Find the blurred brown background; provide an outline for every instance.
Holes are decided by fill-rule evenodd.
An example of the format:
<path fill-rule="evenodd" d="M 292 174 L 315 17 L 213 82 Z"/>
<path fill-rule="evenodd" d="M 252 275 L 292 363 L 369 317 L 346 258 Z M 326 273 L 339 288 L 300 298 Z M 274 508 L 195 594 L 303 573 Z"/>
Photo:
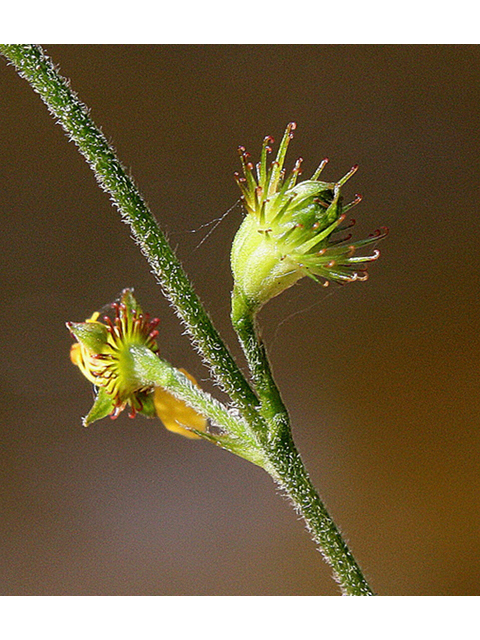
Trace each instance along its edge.
<path fill-rule="evenodd" d="M 257 158 L 264 134 L 279 138 L 288 121 L 299 123 L 288 164 L 301 154 L 307 175 L 328 155 L 327 178 L 337 179 L 356 162 L 361 166 L 345 193 L 363 193 L 364 201 L 354 212 L 357 239 L 384 224 L 391 232 L 367 283 L 326 289 L 304 281 L 269 304 L 260 315 L 279 384 L 292 415 L 296 440 L 315 483 L 377 592 L 383 595 L 480 595 L 479 285 L 479 157 L 480 49 L 473 46 L 45 46 L 132 172 L 228 343 L 239 354 L 229 322 L 229 245 L 242 217 L 236 207 L 200 247 L 210 221 L 222 215 L 239 197 L 231 174 L 239 167 L 236 148 L 241 143 Z M 161 353 L 174 364 L 188 368 L 209 389 L 208 377 L 108 197 L 97 186 L 90 169 L 25 81 L 2 58 L 0 65 L 2 327 L 1 332 L 1 594 L 6 595 L 336 595 L 338 589 L 300 521 L 263 471 L 207 444 L 189 441 L 164 430 L 157 421 L 122 417 L 84 429 L 79 420 L 91 406 L 92 390 L 67 358 L 71 341 L 63 322 L 80 321 L 132 285 L 142 305 L 161 318 Z"/>

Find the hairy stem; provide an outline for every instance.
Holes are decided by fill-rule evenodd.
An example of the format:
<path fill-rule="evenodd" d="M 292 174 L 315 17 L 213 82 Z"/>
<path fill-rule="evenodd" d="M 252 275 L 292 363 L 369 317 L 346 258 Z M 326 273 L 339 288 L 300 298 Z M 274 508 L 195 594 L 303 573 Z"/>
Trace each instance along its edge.
<path fill-rule="evenodd" d="M 103 134 L 90 118 L 87 108 L 70 88 L 68 81 L 58 73 L 49 57 L 36 45 L 0 45 L 0 52 L 15 65 L 19 74 L 27 80 L 39 95 L 87 160 L 102 188 L 110 194 L 113 201 L 128 224 L 168 298 L 185 324 L 196 346 L 210 365 L 217 380 L 247 418 L 253 429 L 261 433 L 265 427 L 256 410 L 258 400 L 217 332 L 176 256 L 147 206 L 137 187 L 116 156 L 115 152 Z"/>
<path fill-rule="evenodd" d="M 297 511 L 302 515 L 313 539 L 317 544 L 324 558 L 332 567 L 335 579 L 339 584 L 344 595 L 361 596 L 370 596 L 375 595 L 365 578 L 353 555 L 318 494 L 311 481 L 291 436 L 290 432 L 284 432 L 284 436 L 281 440 L 277 440 L 267 456 L 271 466 L 267 465 L 266 469 L 279 484 L 292 501 Z"/>
<path fill-rule="evenodd" d="M 340 584 L 344 595 L 374 595 L 347 545 L 310 480 L 302 460 L 293 442 L 288 413 L 274 379 L 264 344 L 259 335 L 255 311 L 242 294 L 234 290 L 232 297 L 232 323 L 237 333 L 249 365 L 255 387 L 261 402 L 261 411 L 269 425 L 269 438 L 265 445 L 268 450 L 266 469 L 279 484 L 292 501 L 296 509 L 303 517 L 310 532 L 326 561 L 332 566 L 335 578 Z"/>
<path fill-rule="evenodd" d="M 270 438 L 279 434 L 284 430 L 290 430 L 288 413 L 282 399 L 278 388 L 274 380 L 266 349 L 260 337 L 255 315 L 255 311 L 249 304 L 245 296 L 234 288 L 232 296 L 232 310 L 231 315 L 232 323 L 244 352 L 251 372 L 256 391 L 261 402 L 260 412 L 269 421 Z"/>
<path fill-rule="evenodd" d="M 245 434 L 245 423 L 232 415 L 225 406 L 203 390 L 192 383 L 184 373 L 160 358 L 149 349 L 143 346 L 130 346 L 130 352 L 135 364 L 135 371 L 141 381 L 142 386 L 160 386 L 164 388 L 206 417 L 211 419 L 217 426 L 221 427 L 228 433 L 239 437 Z"/>

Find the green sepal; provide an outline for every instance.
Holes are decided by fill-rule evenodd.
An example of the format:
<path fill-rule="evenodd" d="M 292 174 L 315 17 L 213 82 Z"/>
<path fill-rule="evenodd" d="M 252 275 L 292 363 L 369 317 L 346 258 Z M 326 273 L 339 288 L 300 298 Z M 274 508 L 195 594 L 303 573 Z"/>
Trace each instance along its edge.
<path fill-rule="evenodd" d="M 97 322 L 86 322 L 78 323 L 68 322 L 67 327 L 77 340 L 80 343 L 92 353 L 98 354 L 102 353 L 107 342 L 108 334 L 107 328 L 104 324 Z"/>
<path fill-rule="evenodd" d="M 125 305 L 127 313 L 132 316 L 136 311 L 137 315 L 142 314 L 142 310 L 136 299 L 133 294 L 134 290 L 130 288 L 125 288 L 122 292 L 120 299 L 120 303 Z"/>
<path fill-rule="evenodd" d="M 156 417 L 156 412 L 154 402 L 154 395 L 153 391 L 148 393 L 142 393 L 137 394 L 137 398 L 141 401 L 142 405 L 142 409 L 136 412 L 148 418 Z"/>
<path fill-rule="evenodd" d="M 112 414 L 115 408 L 114 399 L 106 391 L 104 387 L 98 387 L 95 401 L 90 411 L 87 416 L 83 418 L 83 426 L 87 427 L 91 424 Z"/>

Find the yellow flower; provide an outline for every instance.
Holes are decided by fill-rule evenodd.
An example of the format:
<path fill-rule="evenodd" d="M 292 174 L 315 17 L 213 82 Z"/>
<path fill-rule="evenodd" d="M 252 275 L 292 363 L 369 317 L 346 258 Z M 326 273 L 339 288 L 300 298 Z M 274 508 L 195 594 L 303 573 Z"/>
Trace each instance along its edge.
<path fill-rule="evenodd" d="M 131 417 L 144 410 L 145 395 L 153 391 L 152 387 L 145 387 L 135 374 L 130 347 L 135 346 L 143 346 L 157 354 L 158 348 L 156 342 L 158 319 L 150 320 L 148 315 L 143 314 L 131 291 L 127 289 L 122 293 L 120 302 L 111 305 L 115 313 L 114 320 L 105 315 L 102 322 L 98 322 L 99 312 L 95 312 L 85 323 L 67 323 L 68 327 L 78 342 L 71 347 L 71 361 L 78 366 L 86 378 L 97 387 L 102 388 L 112 401 L 112 417 L 116 417 L 128 404 L 131 408 Z"/>
<path fill-rule="evenodd" d="M 206 432 L 207 423 L 205 418 L 161 387 L 155 387 L 151 384 L 146 384 L 138 375 L 131 349 L 135 347 L 142 347 L 148 353 L 158 355 L 158 346 L 156 342 L 158 318 L 152 319 L 141 310 L 130 289 L 124 289 L 119 302 L 111 305 L 115 315 L 113 320 L 107 316 L 103 316 L 103 322 L 99 321 L 100 313 L 96 312 L 83 323 L 66 323 L 77 342 L 71 346 L 70 355 L 71 360 L 98 390 L 94 405 L 84 421 L 85 426 L 108 415 L 115 419 L 128 404 L 132 418 L 138 413 L 151 417 L 157 414 L 167 429 L 192 438 L 198 437 L 194 432 L 188 431 L 188 427 Z M 193 378 L 184 372 L 191 381 L 196 384 Z"/>

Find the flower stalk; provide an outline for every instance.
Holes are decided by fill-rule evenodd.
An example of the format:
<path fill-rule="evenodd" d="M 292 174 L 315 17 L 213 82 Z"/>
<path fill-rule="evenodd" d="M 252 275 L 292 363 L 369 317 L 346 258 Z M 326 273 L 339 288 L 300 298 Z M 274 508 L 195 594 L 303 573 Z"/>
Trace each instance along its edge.
<path fill-rule="evenodd" d="M 283 164 L 292 128 L 288 129 L 272 168 L 265 166 L 270 142 L 264 144 L 256 181 L 247 156 L 242 152 L 245 178 L 239 178 L 249 213 L 232 249 L 232 264 L 235 280 L 232 317 L 250 367 L 252 384 L 246 379 L 214 327 L 181 265 L 139 192 L 104 136 L 92 120 L 85 105 L 80 101 L 40 47 L 35 45 L 0 45 L 0 51 L 32 86 L 87 160 L 102 188 L 108 192 L 123 218 L 128 224 L 168 298 L 187 328 L 193 343 L 209 365 L 215 379 L 231 398 L 232 406 L 226 407 L 197 386 L 187 374 L 161 359 L 154 345 L 156 329 L 149 321 L 137 319 L 142 324 L 141 341 L 130 326 L 127 340 L 117 344 L 108 329 L 84 327 L 87 323 L 72 323 L 68 326 L 81 345 L 75 348 L 73 360 L 98 390 L 94 419 L 99 419 L 128 404 L 132 410 L 149 416 L 155 413 L 155 389 L 162 388 L 211 423 L 203 429 L 186 426 L 191 432 L 264 468 L 283 489 L 305 520 L 313 538 L 331 567 L 344 595 L 373 595 L 371 588 L 312 484 L 292 438 L 287 411 L 274 380 L 265 350 L 257 331 L 256 314 L 262 305 L 303 276 L 348 280 L 355 279 L 357 263 L 352 255 L 359 245 L 336 248 L 331 236 L 342 224 L 340 188 L 344 182 L 321 183 L 316 172 L 306 186 L 295 187 L 300 168 L 298 162 L 291 176 L 285 180 Z M 263 253 L 265 259 L 263 273 L 254 266 Z M 89 320 L 98 324 L 98 316 Z"/>

